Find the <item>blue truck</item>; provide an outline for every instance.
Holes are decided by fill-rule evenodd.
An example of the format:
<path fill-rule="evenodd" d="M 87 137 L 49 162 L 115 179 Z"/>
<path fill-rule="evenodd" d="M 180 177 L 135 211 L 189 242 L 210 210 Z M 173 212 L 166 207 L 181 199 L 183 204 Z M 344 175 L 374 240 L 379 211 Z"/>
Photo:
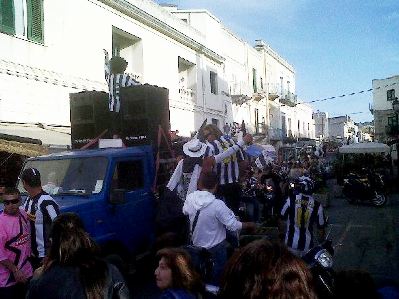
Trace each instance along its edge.
<path fill-rule="evenodd" d="M 149 251 L 154 243 L 155 235 L 155 211 L 156 201 L 152 190 L 155 172 L 154 161 L 154 154 L 152 146 L 145 145 L 133 147 L 84 150 L 77 150 L 46 155 L 28 159 L 23 168 L 33 167 L 39 170 L 41 174 L 43 189 L 49 193 L 59 205 L 61 212 L 75 212 L 82 218 L 86 229 L 90 234 L 101 246 L 105 255 L 115 255 L 125 261 L 130 257 L 140 255 Z M 17 187 L 24 192 L 21 181 Z"/>

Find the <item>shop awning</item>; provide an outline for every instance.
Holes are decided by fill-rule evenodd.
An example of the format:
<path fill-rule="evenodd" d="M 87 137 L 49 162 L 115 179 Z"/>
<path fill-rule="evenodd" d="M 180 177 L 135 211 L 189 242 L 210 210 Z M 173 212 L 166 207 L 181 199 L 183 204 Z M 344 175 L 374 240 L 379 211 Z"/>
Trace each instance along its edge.
<path fill-rule="evenodd" d="M 370 142 L 368 143 L 356 143 L 348 145 L 344 145 L 339 148 L 339 152 L 342 153 L 389 153 L 390 149 L 388 145 L 382 143 Z"/>
<path fill-rule="evenodd" d="M 45 125 L 37 124 L 26 124 L 10 123 L 0 122 L 0 135 L 5 134 L 23 137 L 26 138 L 32 138 L 40 140 L 43 144 L 47 145 L 51 145 L 68 146 L 71 144 L 71 138 L 70 134 L 71 130 L 69 127 L 62 127 L 56 128 Z"/>
<path fill-rule="evenodd" d="M 0 139 L 0 152 L 6 152 L 12 154 L 16 154 L 31 157 L 42 155 L 44 155 L 48 153 L 48 148 L 37 144 L 24 143 L 13 141 L 9 141 Z"/>

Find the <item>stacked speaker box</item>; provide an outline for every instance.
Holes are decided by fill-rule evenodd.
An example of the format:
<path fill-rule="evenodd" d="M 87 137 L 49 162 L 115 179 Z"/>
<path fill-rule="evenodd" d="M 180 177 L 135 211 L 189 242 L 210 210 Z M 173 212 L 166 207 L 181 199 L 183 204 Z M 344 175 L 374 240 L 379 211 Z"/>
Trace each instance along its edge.
<path fill-rule="evenodd" d="M 158 129 L 160 124 L 167 136 L 170 129 L 168 89 L 146 84 L 131 87 L 121 88 L 121 126 L 123 141 L 127 146 L 146 144 L 155 145 L 157 144 Z"/>
<path fill-rule="evenodd" d="M 74 149 L 80 148 L 101 134 L 105 130 L 110 128 L 111 124 L 111 120 L 108 105 L 108 94 L 104 92 L 94 91 L 86 91 L 73 94 L 70 94 L 70 108 L 71 130 L 71 144 Z"/>
<path fill-rule="evenodd" d="M 121 88 L 120 93 L 121 105 L 121 109 L 118 117 L 112 120 L 111 115 L 108 109 L 108 93 L 103 92 L 91 91 L 82 92 L 70 95 L 71 138 L 72 148 L 80 148 L 101 134 L 104 130 L 108 129 L 109 133 L 102 138 L 111 138 L 111 133 L 112 121 L 120 122 L 112 127 L 120 128 L 119 134 L 126 146 L 143 145 L 156 145 L 159 124 L 163 129 L 169 138 L 170 127 L 168 89 L 146 84 L 131 87 Z"/>

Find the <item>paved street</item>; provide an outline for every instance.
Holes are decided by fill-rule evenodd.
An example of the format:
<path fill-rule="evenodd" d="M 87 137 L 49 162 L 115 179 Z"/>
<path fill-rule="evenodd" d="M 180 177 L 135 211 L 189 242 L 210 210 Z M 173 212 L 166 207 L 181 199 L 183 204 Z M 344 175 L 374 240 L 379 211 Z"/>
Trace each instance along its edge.
<path fill-rule="evenodd" d="M 387 204 L 383 208 L 378 208 L 365 204 L 351 205 L 343 198 L 333 198 L 327 212 L 330 218 L 330 224 L 331 232 L 334 244 L 344 244 L 336 249 L 335 264 L 335 269 L 361 269 L 369 271 L 378 284 L 391 280 L 399 281 L 399 247 L 398 243 L 399 237 L 399 194 L 392 194 Z"/>

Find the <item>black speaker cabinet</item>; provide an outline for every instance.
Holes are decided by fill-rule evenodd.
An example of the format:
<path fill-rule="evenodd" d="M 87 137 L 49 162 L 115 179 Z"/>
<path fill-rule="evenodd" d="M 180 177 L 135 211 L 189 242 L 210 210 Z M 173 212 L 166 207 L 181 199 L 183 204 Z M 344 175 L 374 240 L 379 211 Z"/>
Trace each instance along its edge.
<path fill-rule="evenodd" d="M 146 84 L 131 87 L 121 88 L 120 94 L 121 104 L 121 109 L 117 118 L 112 118 L 108 108 L 108 93 L 95 91 L 88 91 L 72 94 L 70 94 L 71 141 L 73 149 L 80 148 L 101 134 L 104 130 L 108 129 L 109 133 L 103 138 L 111 138 L 111 127 L 118 128 L 119 132 L 126 146 L 143 145 L 143 144 L 156 145 L 158 133 L 158 127 L 160 124 L 167 135 L 170 129 L 168 89 Z M 119 122 L 112 126 L 112 121 Z"/>
<path fill-rule="evenodd" d="M 170 129 L 168 89 L 145 84 L 145 85 L 123 88 L 121 90 L 121 123 L 122 121 L 121 128 L 124 143 L 128 146 L 144 144 L 157 145 L 158 127 L 160 125 L 169 137 L 168 133 Z"/>
<path fill-rule="evenodd" d="M 111 122 L 110 114 L 108 108 L 108 94 L 104 92 L 92 91 L 86 91 L 74 94 L 70 94 L 70 108 L 71 130 L 71 138 L 72 148 L 80 148 L 91 140 L 97 137 L 105 130 L 110 128 Z"/>

